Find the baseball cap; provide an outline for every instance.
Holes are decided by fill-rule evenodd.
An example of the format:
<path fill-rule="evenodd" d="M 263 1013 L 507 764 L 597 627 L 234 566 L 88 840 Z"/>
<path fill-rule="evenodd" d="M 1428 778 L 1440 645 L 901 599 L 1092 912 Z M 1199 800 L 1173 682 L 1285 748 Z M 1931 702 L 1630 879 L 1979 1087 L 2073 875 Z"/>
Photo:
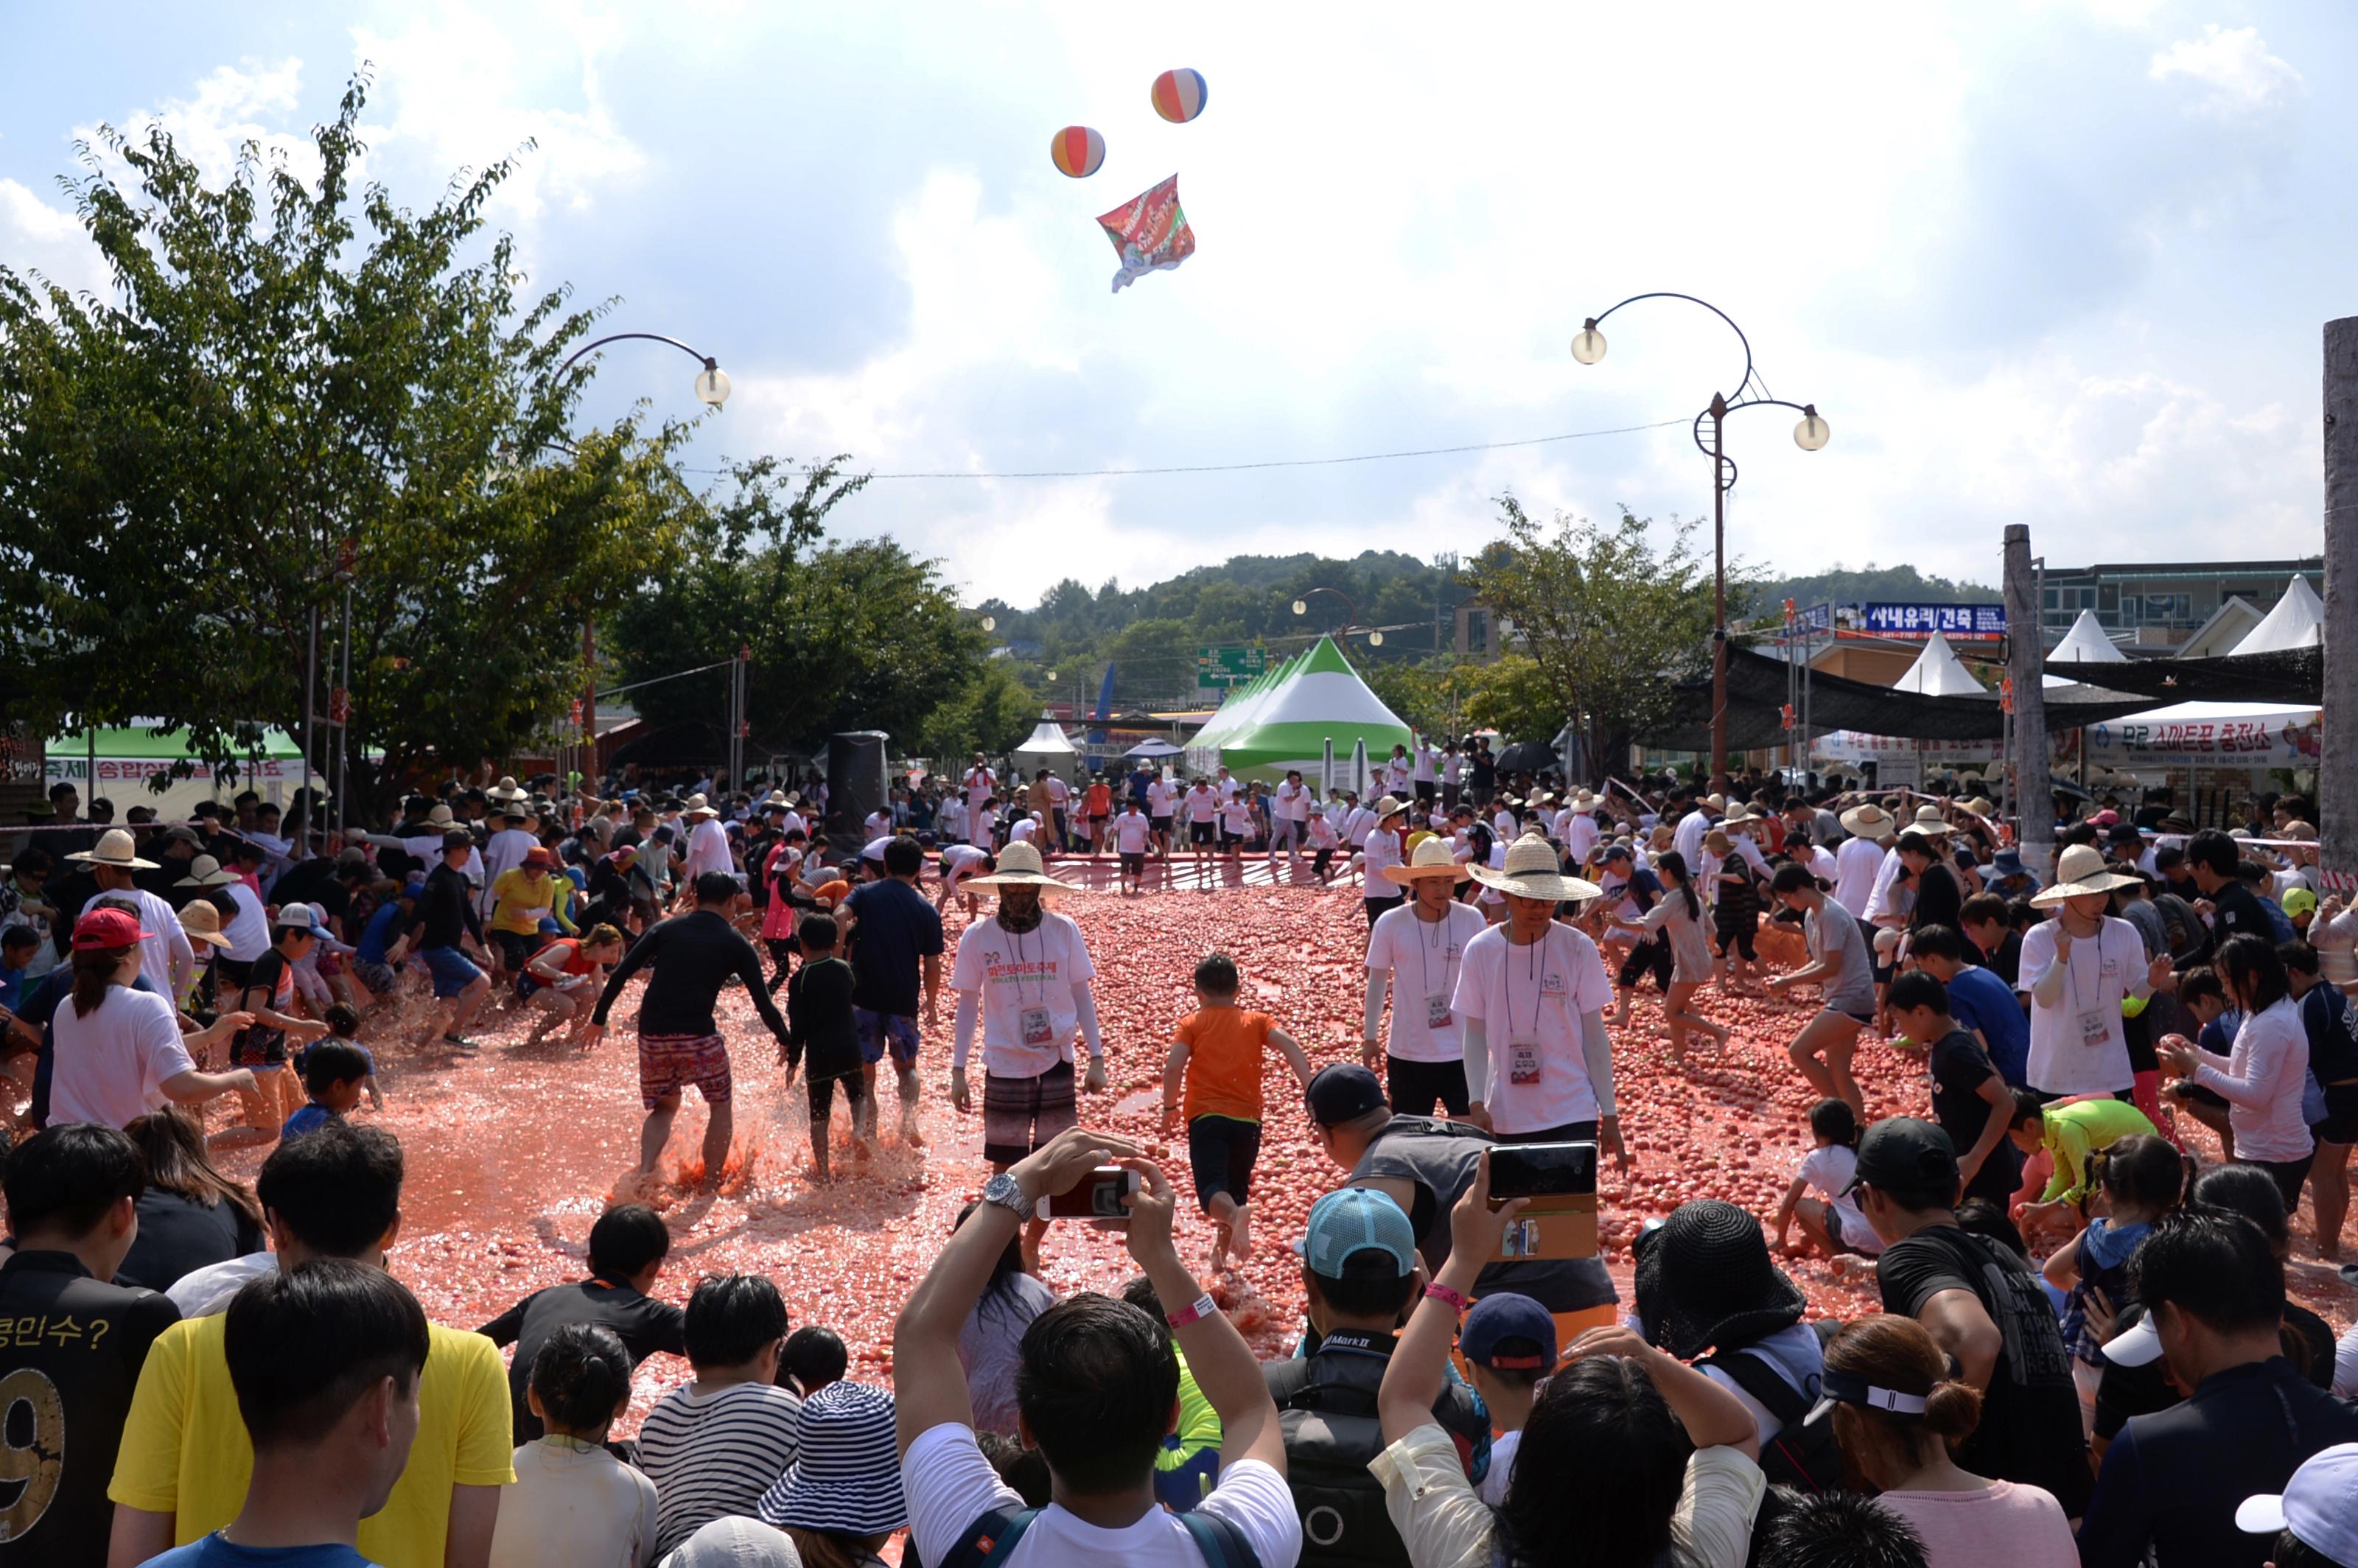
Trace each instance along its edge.
<path fill-rule="evenodd" d="M 2281 910 L 2288 919 L 2305 913 L 2313 913 L 2318 907 L 2317 894 L 2306 887 L 2296 887 L 2284 893 L 2279 901 Z"/>
<path fill-rule="evenodd" d="M 1304 1103 L 1310 1119 L 1315 1126 L 1329 1127 L 1351 1120 L 1388 1105 L 1381 1084 L 1372 1070 L 1355 1063 L 1336 1063 L 1320 1069 L 1304 1090 Z"/>
<path fill-rule="evenodd" d="M 1313 1206 L 1298 1251 L 1310 1271 L 1325 1278 L 1343 1278 L 1349 1257 L 1370 1249 L 1389 1256 L 1400 1277 L 1414 1271 L 1417 1259 L 1414 1232 L 1407 1216 L 1388 1194 L 1368 1188 L 1346 1188 L 1325 1195 Z"/>
<path fill-rule="evenodd" d="M 2102 1345 L 2101 1353 L 2107 1363 L 2125 1368 L 2136 1368 L 2149 1365 L 2162 1357 L 2163 1350 L 2156 1322 L 2149 1310 L 2137 1321 Z"/>
<path fill-rule="evenodd" d="M 1846 1196 L 1864 1182 L 1879 1187 L 1943 1191 L 1952 1197 L 1961 1179 L 1952 1141 L 1943 1129 L 1916 1118 L 1894 1117 L 1873 1123 L 1860 1141 L 1854 1178 L 1843 1190 Z"/>
<path fill-rule="evenodd" d="M 2280 1495 L 2254 1495 L 2239 1505 L 2234 1519 L 2238 1529 L 2247 1533 L 2270 1535 L 2288 1530 L 2304 1545 L 2339 1563 L 2358 1563 L 2358 1444 L 2340 1444 L 2320 1450 L 2296 1470 Z"/>
<path fill-rule="evenodd" d="M 315 915 L 312 906 L 307 903 L 290 903 L 281 907 L 274 923 L 279 928 L 316 933 L 322 924 Z"/>
<path fill-rule="evenodd" d="M 138 917 L 124 909 L 99 908 L 84 914 L 76 920 L 72 929 L 71 946 L 74 950 L 92 950 L 131 946 L 153 935 L 143 927 Z"/>
<path fill-rule="evenodd" d="M 1550 1371 L 1554 1366 L 1559 1354 L 1553 1317 L 1547 1309 L 1527 1295 L 1508 1292 L 1483 1296 L 1467 1314 L 1459 1332 L 1459 1350 L 1468 1363 L 1498 1369 Z M 1499 1355 L 1498 1346 L 1506 1339 L 1529 1340 L 1541 1347 L 1540 1354 Z"/>

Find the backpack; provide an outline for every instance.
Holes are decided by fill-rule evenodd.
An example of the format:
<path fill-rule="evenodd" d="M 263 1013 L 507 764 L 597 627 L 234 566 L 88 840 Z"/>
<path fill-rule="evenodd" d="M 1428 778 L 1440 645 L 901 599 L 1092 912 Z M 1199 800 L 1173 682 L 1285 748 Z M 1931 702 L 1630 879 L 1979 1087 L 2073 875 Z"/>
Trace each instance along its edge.
<path fill-rule="evenodd" d="M 1808 1419 L 1816 1400 L 1793 1388 L 1768 1360 L 1742 1350 L 1705 1357 L 1694 1365 L 1718 1368 L 1776 1420 L 1779 1430 L 1760 1447 L 1759 1465 L 1769 1483 L 1809 1494 L 1843 1489 L 1843 1470 L 1830 1411 L 1813 1421 Z"/>
<path fill-rule="evenodd" d="M 1013 1511 L 994 1510 L 975 1520 L 947 1554 L 939 1568 L 990 1568 L 1007 1560 L 1040 1509 L 1028 1508 Z M 1254 1551 L 1236 1525 L 1217 1516 L 1191 1512 L 1173 1516 L 1187 1530 L 1208 1568 L 1261 1568 Z"/>
<path fill-rule="evenodd" d="M 1367 1466 L 1387 1447 L 1376 1405 L 1383 1362 L 1376 1357 L 1314 1355 L 1264 1368 L 1270 1392 L 1279 1411 L 1287 1463 L 1287 1480 L 1303 1523 L 1302 1564 L 1336 1568 L 1410 1568 L 1411 1558 L 1387 1511 L 1383 1488 Z M 1476 1419 L 1468 1389 L 1462 1425 L 1487 1430 L 1487 1419 Z M 1463 1444 L 1468 1433 L 1451 1432 Z"/>

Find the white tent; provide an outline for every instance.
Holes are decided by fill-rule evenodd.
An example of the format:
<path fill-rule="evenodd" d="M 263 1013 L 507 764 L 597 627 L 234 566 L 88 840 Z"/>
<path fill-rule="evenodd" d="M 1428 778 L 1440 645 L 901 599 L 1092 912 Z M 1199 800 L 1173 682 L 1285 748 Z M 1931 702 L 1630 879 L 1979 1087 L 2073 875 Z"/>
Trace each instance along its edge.
<path fill-rule="evenodd" d="M 1044 717 L 1032 734 L 1011 753 L 1011 760 L 1020 782 L 1027 782 L 1043 767 L 1060 775 L 1066 775 L 1081 754 L 1055 722 Z"/>
<path fill-rule="evenodd" d="M 1965 668 L 1942 633 L 1933 631 L 1916 662 L 1895 684 L 1893 689 L 1936 696 L 1979 695 L 1985 689 Z"/>
<path fill-rule="evenodd" d="M 2295 574 L 2283 595 L 2256 627 L 2236 644 L 2233 651 L 2236 655 L 2284 651 L 2318 644 L 2322 641 L 2322 603 L 2305 578 Z"/>
<path fill-rule="evenodd" d="M 2130 662 L 2127 657 L 2102 629 L 2093 611 L 2083 608 L 2062 640 L 2047 655 L 2048 662 L 2093 664 Z"/>

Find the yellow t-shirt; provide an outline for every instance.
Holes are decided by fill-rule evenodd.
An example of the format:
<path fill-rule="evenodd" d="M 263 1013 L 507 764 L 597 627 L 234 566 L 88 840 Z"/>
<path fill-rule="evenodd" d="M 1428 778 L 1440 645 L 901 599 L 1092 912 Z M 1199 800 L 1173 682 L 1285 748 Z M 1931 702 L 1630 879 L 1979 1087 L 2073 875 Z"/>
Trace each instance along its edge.
<path fill-rule="evenodd" d="M 548 872 L 535 873 L 518 867 L 501 873 L 491 885 L 495 903 L 489 925 L 492 930 L 536 936 L 542 916 L 552 912 L 556 902 L 555 876 Z"/>
<path fill-rule="evenodd" d="M 124 1429 L 109 1497 L 116 1504 L 175 1516 L 174 1543 L 185 1546 L 230 1523 L 242 1509 L 252 1474 L 253 1454 L 226 1365 L 223 1346 L 225 1316 L 218 1314 L 177 1324 L 155 1341 L 147 1355 Z M 420 1390 L 420 1426 L 406 1466 L 382 1511 L 359 1522 L 359 1552 L 384 1568 L 442 1568 L 451 1487 L 514 1485 L 512 1411 L 504 1366 L 490 1339 L 434 1324 Z"/>

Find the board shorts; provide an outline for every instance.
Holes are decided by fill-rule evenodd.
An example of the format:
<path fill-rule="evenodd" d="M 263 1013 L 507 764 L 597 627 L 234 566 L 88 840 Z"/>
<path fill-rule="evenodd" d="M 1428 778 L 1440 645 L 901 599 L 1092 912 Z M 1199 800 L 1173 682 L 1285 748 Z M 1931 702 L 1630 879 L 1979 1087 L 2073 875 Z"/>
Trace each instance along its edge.
<path fill-rule="evenodd" d="M 545 938 L 537 932 L 529 935 L 504 930 L 494 930 L 489 933 L 503 957 L 506 968 L 513 972 L 521 971 L 532 957 L 545 943 Z"/>
<path fill-rule="evenodd" d="M 1173 818 L 1169 816 L 1150 816 L 1151 827 L 1154 833 L 1167 837 L 1171 828 Z"/>
<path fill-rule="evenodd" d="M 1191 820 L 1189 824 L 1189 839 L 1192 846 L 1212 846 L 1217 842 L 1217 824 L 1213 822 L 1198 822 Z"/>
<path fill-rule="evenodd" d="M 1141 875 L 1145 867 L 1146 856 L 1143 851 L 1135 853 L 1122 852 L 1120 857 L 1121 872 L 1127 875 Z"/>
<path fill-rule="evenodd" d="M 459 996 L 476 981 L 483 978 L 483 972 L 459 947 L 425 948 L 416 955 L 431 976 L 433 993 L 437 1000 L 446 1000 Z"/>
<path fill-rule="evenodd" d="M 1673 959 L 1668 943 L 1654 935 L 1648 935 L 1635 945 L 1619 968 L 1617 978 L 1620 986 L 1632 989 L 1648 974 L 1653 977 L 1659 989 L 1666 993 L 1673 979 Z"/>
<path fill-rule="evenodd" d="M 916 1018 L 854 1007 L 853 1015 L 862 1062 L 871 1065 L 881 1063 L 889 1049 L 896 1068 L 905 1069 L 914 1066 L 921 1047 Z"/>
<path fill-rule="evenodd" d="M 2332 1085 L 2324 1087 L 2327 1114 L 2323 1119 L 2311 1125 L 2311 1133 L 2320 1141 L 2345 1147 L 2358 1142 L 2358 1085 Z"/>
<path fill-rule="evenodd" d="M 397 978 L 395 971 L 384 963 L 355 959 L 352 966 L 352 972 L 370 991 L 381 994 L 388 992 L 395 989 Z"/>
<path fill-rule="evenodd" d="M 986 1072 L 983 1097 L 983 1156 L 993 1164 L 1012 1164 L 1054 1140 L 1058 1134 L 1077 1125 L 1075 1065 L 1067 1060 L 1033 1077 L 1006 1077 Z"/>
<path fill-rule="evenodd" d="M 654 1034 L 640 1032 L 638 1038 L 640 1087 L 644 1109 L 653 1110 L 692 1083 L 708 1106 L 727 1105 L 731 1100 L 732 1080 L 725 1042 L 720 1034 Z"/>
<path fill-rule="evenodd" d="M 1213 1197 L 1224 1193 L 1240 1206 L 1248 1203 L 1250 1178 L 1261 1141 L 1260 1123 L 1220 1115 L 1206 1115 L 1190 1119 L 1187 1125 L 1189 1159 L 1200 1210 L 1209 1215 Z"/>

